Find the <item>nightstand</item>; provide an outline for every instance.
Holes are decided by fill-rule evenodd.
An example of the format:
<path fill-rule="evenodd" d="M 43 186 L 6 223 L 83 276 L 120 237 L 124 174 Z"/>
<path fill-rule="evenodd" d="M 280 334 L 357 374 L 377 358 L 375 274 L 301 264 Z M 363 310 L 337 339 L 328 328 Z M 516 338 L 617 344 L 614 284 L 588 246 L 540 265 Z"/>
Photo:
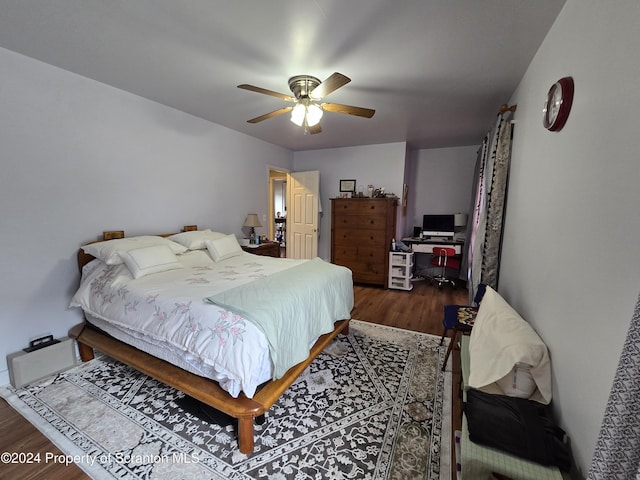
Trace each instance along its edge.
<path fill-rule="evenodd" d="M 280 246 L 279 242 L 268 242 L 257 245 L 250 245 L 242 246 L 242 249 L 247 252 L 258 255 L 266 256 L 270 256 L 278 258 L 280 257 Z"/>

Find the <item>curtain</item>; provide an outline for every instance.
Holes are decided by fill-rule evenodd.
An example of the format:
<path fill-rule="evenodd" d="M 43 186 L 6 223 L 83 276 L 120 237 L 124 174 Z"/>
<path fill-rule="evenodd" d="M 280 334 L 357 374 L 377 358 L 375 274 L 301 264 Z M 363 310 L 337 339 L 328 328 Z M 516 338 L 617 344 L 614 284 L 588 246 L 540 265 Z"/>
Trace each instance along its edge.
<path fill-rule="evenodd" d="M 501 120 L 497 133 L 496 149 L 492 159 L 491 169 L 492 175 L 491 186 L 488 190 L 487 211 L 485 226 L 484 247 L 482 258 L 481 282 L 497 290 L 503 226 L 504 213 L 506 204 L 506 197 L 508 181 L 509 166 L 511 154 L 512 123 L 501 114 Z"/>
<path fill-rule="evenodd" d="M 473 299 L 478 284 L 483 283 L 497 290 L 504 213 L 505 209 L 512 136 L 511 111 L 499 114 L 494 130 L 487 135 L 479 153 L 474 181 L 473 207 L 469 214 L 471 230 L 469 235 L 468 258 L 468 275 L 469 299 Z"/>
<path fill-rule="evenodd" d="M 482 208 L 484 183 L 484 174 L 485 160 L 487 152 L 489 138 L 485 135 L 482 144 L 477 153 L 472 189 L 471 202 L 468 212 L 468 221 L 466 229 L 467 233 L 467 245 L 463 252 L 462 262 L 460 272 L 460 277 L 466 280 L 469 286 L 470 298 L 470 305 L 476 289 L 472 287 L 471 269 L 469 267 L 473 261 L 473 252 L 478 228 L 479 214 Z"/>
<path fill-rule="evenodd" d="M 630 326 L 620 359 L 606 408 L 601 429 L 588 475 L 588 480 L 612 479 L 621 480 L 640 479 L 640 295 L 634 310 Z"/>

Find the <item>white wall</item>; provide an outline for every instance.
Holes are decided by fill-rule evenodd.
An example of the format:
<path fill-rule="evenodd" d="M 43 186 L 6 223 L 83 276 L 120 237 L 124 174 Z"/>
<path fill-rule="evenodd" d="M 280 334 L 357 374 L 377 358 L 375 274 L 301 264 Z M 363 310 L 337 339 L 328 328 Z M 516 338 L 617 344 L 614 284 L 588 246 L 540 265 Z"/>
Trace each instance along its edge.
<path fill-rule="evenodd" d="M 124 229 L 128 235 L 178 231 L 185 223 L 239 234 L 247 212 L 268 213 L 268 165 L 291 169 L 292 153 L 286 150 L 91 80 L 0 48 L 0 147 L 2 166 L 0 181 L 0 265 L 2 273 L 0 295 L 2 335 L 0 339 L 0 354 L 5 355 L 27 346 L 29 340 L 42 334 L 65 335 L 70 327 L 81 320 L 80 312 L 67 306 L 77 285 L 78 277 L 75 254 L 82 243 L 97 239 L 103 230 Z M 0 364 L 0 384 L 9 383 L 6 365 L 4 359 Z"/>
<path fill-rule="evenodd" d="M 376 188 L 384 187 L 385 192 L 392 192 L 401 197 L 404 174 L 405 152 L 405 143 L 392 143 L 388 144 L 373 145 L 295 152 L 294 157 L 294 171 L 301 171 L 319 170 L 320 174 L 320 198 L 322 203 L 323 213 L 321 218 L 318 256 L 330 260 L 331 212 L 331 204 L 330 199 L 339 196 L 339 179 L 356 179 L 356 186 L 364 186 L 365 190 L 368 184 L 372 184 Z M 403 223 L 402 208 L 398 208 L 398 232 L 403 231 L 400 227 Z"/>
<path fill-rule="evenodd" d="M 410 153 L 409 198 L 408 221 L 404 235 L 412 235 L 412 226 L 422 226 L 422 218 L 424 214 L 450 214 L 460 212 L 468 213 L 470 205 L 474 170 L 479 146 L 417 150 Z"/>
<path fill-rule="evenodd" d="M 562 426 L 571 437 L 576 461 L 582 474 L 586 474 L 598 435 L 606 402 L 640 286 L 640 187 L 638 116 L 640 109 L 640 90 L 637 83 L 640 76 L 639 48 L 640 3 L 635 0 L 604 2 L 600 0 L 568 0 L 513 96 L 511 103 L 517 103 L 516 120 L 499 288 L 504 297 L 530 322 L 549 346 L 554 374 L 554 406 Z M 562 131 L 553 133 L 542 128 L 542 104 L 551 84 L 567 74 L 575 79 L 575 98 L 568 122 Z"/>

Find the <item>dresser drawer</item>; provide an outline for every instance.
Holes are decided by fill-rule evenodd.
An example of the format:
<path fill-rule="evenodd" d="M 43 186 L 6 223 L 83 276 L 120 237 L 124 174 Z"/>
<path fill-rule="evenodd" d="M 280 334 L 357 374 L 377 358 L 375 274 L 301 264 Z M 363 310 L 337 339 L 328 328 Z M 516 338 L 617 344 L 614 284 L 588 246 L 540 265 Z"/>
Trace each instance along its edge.
<path fill-rule="evenodd" d="M 352 264 L 380 264 L 384 266 L 384 262 L 380 262 L 379 248 L 372 247 L 344 245 L 346 246 L 337 246 L 333 253 L 333 262 L 343 265 Z"/>
<path fill-rule="evenodd" d="M 343 245 L 335 245 L 331 253 L 332 253 L 332 263 L 335 263 L 339 265 L 348 266 L 348 264 L 355 261 L 357 255 L 358 247 L 350 244 L 345 244 Z"/>
<path fill-rule="evenodd" d="M 357 283 L 367 283 L 386 284 L 386 278 L 387 276 L 384 264 L 372 263 L 366 263 L 356 262 L 355 264 L 349 267 L 352 271 L 353 277 L 353 281 Z"/>
<path fill-rule="evenodd" d="M 334 230 L 333 237 L 334 245 L 339 246 L 345 245 L 354 246 L 359 246 L 376 247 L 385 249 L 385 254 L 390 246 L 387 246 L 384 232 L 380 232 L 363 230 L 358 230 L 338 228 Z"/>
<path fill-rule="evenodd" d="M 350 215 L 380 216 L 385 217 L 388 211 L 387 204 L 383 199 L 335 199 L 333 204 L 334 212 L 337 216 Z"/>
<path fill-rule="evenodd" d="M 372 262 L 362 261 L 353 258 L 339 257 L 342 259 L 336 258 L 333 262 L 334 264 L 343 266 L 349 268 L 352 272 L 352 278 L 355 283 L 372 283 L 385 284 L 387 276 L 385 265 L 375 261 Z"/>
<path fill-rule="evenodd" d="M 353 230 L 359 230 L 364 229 L 371 230 L 384 231 L 387 226 L 387 218 L 383 215 L 372 215 L 368 216 L 362 215 L 354 215 L 350 214 L 341 216 L 335 219 L 334 226 L 336 228 L 341 228 Z"/>
<path fill-rule="evenodd" d="M 361 246 L 341 246 L 334 249 L 333 256 L 333 263 L 347 267 L 352 271 L 353 277 L 353 281 L 357 283 L 364 283 L 385 284 L 386 278 L 386 267 L 385 263 L 380 261 L 379 248 L 369 248 Z"/>

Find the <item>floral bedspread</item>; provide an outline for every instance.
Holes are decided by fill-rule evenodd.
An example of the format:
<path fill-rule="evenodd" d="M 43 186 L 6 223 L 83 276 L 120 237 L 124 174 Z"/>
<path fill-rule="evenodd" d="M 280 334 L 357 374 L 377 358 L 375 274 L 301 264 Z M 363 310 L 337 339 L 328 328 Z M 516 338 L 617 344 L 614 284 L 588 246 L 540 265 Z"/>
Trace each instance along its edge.
<path fill-rule="evenodd" d="M 82 308 L 85 312 L 125 331 L 130 335 L 155 345 L 170 349 L 196 366 L 199 371 L 211 370 L 216 373 L 210 376 L 234 397 L 242 390 L 249 398 L 253 396 L 258 385 L 272 377 L 268 342 L 260 329 L 243 317 L 218 306 L 205 302 L 205 298 L 301 264 L 307 260 L 278 259 L 246 253 L 215 263 L 205 250 L 197 250 L 178 256 L 183 268 L 146 276 L 134 280 L 125 265 L 106 265 L 96 260 L 86 267 L 80 287 L 71 301 L 71 306 Z"/>

